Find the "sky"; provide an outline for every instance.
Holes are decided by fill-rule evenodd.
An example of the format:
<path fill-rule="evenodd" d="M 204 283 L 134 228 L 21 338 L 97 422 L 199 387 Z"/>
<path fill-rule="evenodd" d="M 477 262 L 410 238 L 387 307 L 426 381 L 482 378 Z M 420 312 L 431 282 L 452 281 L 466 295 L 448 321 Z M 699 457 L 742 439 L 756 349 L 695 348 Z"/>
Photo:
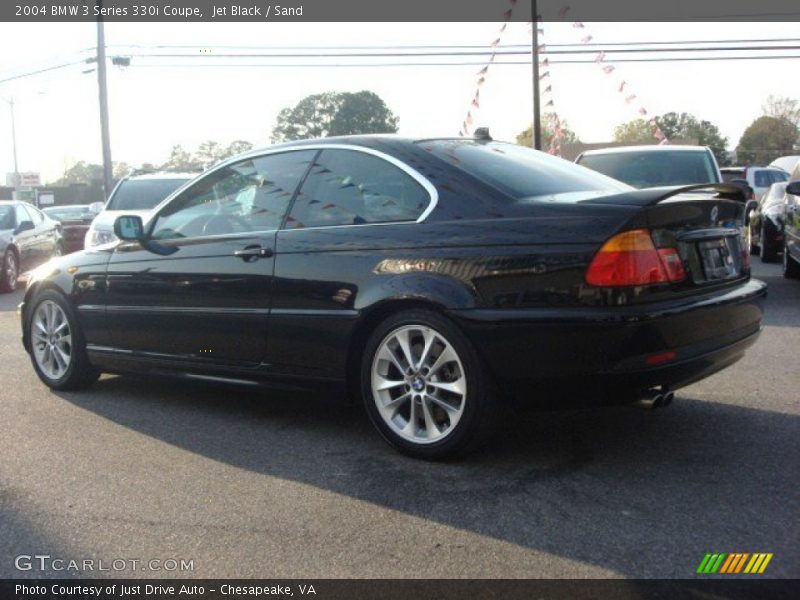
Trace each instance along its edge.
<path fill-rule="evenodd" d="M 209 139 L 225 144 L 244 139 L 258 146 L 267 145 L 278 111 L 315 92 L 373 90 L 399 118 L 399 134 L 428 137 L 457 135 L 474 95 L 480 66 L 352 67 L 259 67 L 266 59 L 228 61 L 242 66 L 209 67 L 224 50 L 218 46 L 304 46 L 471 45 L 488 46 L 498 35 L 499 23 L 106 23 L 108 55 L 152 52 L 152 45 L 190 46 L 189 53 L 207 49 L 206 57 L 194 59 L 156 59 L 133 56 L 131 66 L 109 68 L 110 131 L 113 160 L 135 165 L 164 162 L 175 143 L 190 149 Z M 555 109 L 584 142 L 611 141 L 615 126 L 638 117 L 637 109 L 644 106 L 650 115 L 682 110 L 717 124 L 732 148 L 750 122 L 762 113 L 761 108 L 769 94 L 800 98 L 799 59 L 637 63 L 618 63 L 609 58 L 616 71 L 607 76 L 597 64 L 552 64 L 543 85 L 551 85 Z M 19 170 L 41 172 L 45 181 L 57 179 L 74 161 L 101 162 L 97 77 L 90 65 L 82 64 L 0 84 L 0 100 L 15 99 Z M 582 31 L 566 23 L 546 23 L 541 41 L 548 44 L 578 43 L 583 36 L 592 34 L 594 43 L 797 38 L 797 23 L 705 23 L 587 23 Z M 0 78 L 90 56 L 96 41 L 95 23 L 0 23 Z M 488 126 L 494 139 L 512 140 L 532 122 L 531 65 L 494 65 L 490 68 L 480 92 L 480 109 L 473 111 L 475 126 Z M 0 174 L 13 171 L 10 112 L 6 102 L 0 102 Z M 529 25 L 511 22 L 502 37 L 502 44 L 530 44 Z M 621 79 L 637 98 L 628 105 L 617 89 Z"/>

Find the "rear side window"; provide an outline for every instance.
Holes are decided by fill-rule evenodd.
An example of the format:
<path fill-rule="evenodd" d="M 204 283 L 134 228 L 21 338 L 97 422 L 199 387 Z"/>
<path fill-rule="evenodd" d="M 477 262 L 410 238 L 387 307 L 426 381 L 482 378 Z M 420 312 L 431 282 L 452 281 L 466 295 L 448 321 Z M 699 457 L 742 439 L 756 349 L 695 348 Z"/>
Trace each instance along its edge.
<path fill-rule="evenodd" d="M 788 179 L 788 175 L 778 171 L 764 170 L 755 171 L 754 182 L 756 187 L 767 187 L 775 183 L 786 181 Z"/>
<path fill-rule="evenodd" d="M 588 195 L 606 195 L 629 190 L 629 187 L 602 175 L 582 168 L 570 162 L 514 144 L 502 143 L 481 143 L 464 140 L 439 140 L 421 143 L 422 148 L 514 199 L 531 198 L 545 198 L 553 200 L 567 200 L 584 198 Z"/>
<path fill-rule="evenodd" d="M 708 152 L 663 149 L 654 151 L 625 151 L 586 155 L 580 159 L 580 164 L 638 188 L 711 183 L 718 183 L 715 167 Z"/>
<path fill-rule="evenodd" d="M 312 167 L 298 194 L 285 226 L 288 229 L 323 226 L 358 225 L 372 223 L 414 221 L 420 217 L 432 200 L 428 191 L 410 175 L 395 165 L 382 158 L 359 151 L 331 149 L 322 151 Z"/>

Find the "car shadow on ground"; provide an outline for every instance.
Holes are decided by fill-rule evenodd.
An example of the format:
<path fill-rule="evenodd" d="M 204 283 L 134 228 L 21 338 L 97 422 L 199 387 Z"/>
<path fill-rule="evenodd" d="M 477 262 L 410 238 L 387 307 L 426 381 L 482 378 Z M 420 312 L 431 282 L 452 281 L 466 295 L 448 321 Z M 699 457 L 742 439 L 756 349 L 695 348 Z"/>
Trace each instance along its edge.
<path fill-rule="evenodd" d="M 299 482 L 461 529 L 606 568 L 630 577 L 691 577 L 704 553 L 715 551 L 768 551 L 787 558 L 798 554 L 796 475 L 800 459 L 797 441 L 798 417 L 680 396 L 668 409 L 649 411 L 627 407 L 577 411 L 522 414 L 508 423 L 489 450 L 455 462 L 429 463 L 403 457 L 386 446 L 372 428 L 362 409 L 325 403 L 312 395 L 108 376 L 84 393 L 60 393 L 63 399 L 123 426 L 199 455 L 252 472 Z M 799 575 L 793 560 L 775 560 L 770 567 L 772 577 Z"/>

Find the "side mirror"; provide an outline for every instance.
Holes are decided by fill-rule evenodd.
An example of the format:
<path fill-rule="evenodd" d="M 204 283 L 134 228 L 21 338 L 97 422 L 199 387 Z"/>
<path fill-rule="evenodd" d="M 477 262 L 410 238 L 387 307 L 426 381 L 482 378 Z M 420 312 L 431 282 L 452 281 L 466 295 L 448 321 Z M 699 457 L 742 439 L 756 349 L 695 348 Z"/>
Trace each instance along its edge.
<path fill-rule="evenodd" d="M 126 241 L 143 241 L 144 237 L 144 227 L 141 217 L 137 215 L 124 215 L 119 217 L 115 220 L 113 229 L 116 236 L 120 239 Z"/>
<path fill-rule="evenodd" d="M 788 184 L 786 188 L 786 193 L 795 196 L 800 196 L 800 180 L 794 181 Z"/>
<path fill-rule="evenodd" d="M 35 227 L 32 221 L 28 220 L 25 220 L 20 222 L 15 231 L 16 235 L 17 234 L 27 231 L 33 230 Z"/>

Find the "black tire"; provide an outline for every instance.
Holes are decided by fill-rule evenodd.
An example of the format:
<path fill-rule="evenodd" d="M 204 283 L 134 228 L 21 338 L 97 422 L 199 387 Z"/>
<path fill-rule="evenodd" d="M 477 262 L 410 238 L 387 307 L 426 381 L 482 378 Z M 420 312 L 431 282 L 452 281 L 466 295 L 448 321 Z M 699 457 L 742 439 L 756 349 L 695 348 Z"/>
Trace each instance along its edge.
<path fill-rule="evenodd" d="M 99 378 L 100 372 L 90 363 L 86 350 L 85 340 L 74 311 L 64 296 L 57 291 L 48 289 L 41 292 L 34 297 L 26 316 L 26 327 L 31 350 L 30 355 L 34 370 L 42 382 L 49 387 L 56 390 L 81 390 L 89 386 Z M 34 320 L 38 309 L 46 302 L 56 303 L 61 309 L 66 318 L 71 336 L 70 353 L 70 361 L 64 372 L 57 377 L 52 377 L 47 374 L 40 365 L 36 357 L 34 329 L 35 325 Z"/>
<path fill-rule="evenodd" d="M 383 321 L 374 331 L 367 342 L 363 354 L 361 368 L 361 390 L 366 410 L 373 424 L 388 443 L 401 452 L 411 457 L 429 460 L 440 460 L 464 455 L 477 449 L 490 438 L 500 417 L 500 404 L 496 399 L 497 395 L 479 356 L 465 335 L 448 319 L 434 311 L 415 309 L 399 312 Z M 379 410 L 372 386 L 373 368 L 377 363 L 376 355 L 393 333 L 404 327 L 427 328 L 444 337 L 455 353 L 463 368 L 462 378 L 466 383 L 466 391 L 460 404 L 461 408 L 460 417 L 454 425 L 446 427 L 441 440 L 424 443 L 416 443 L 405 438 L 392 429 Z M 407 393 L 414 394 L 410 386 L 405 386 Z M 430 397 L 424 391 L 421 398 Z M 418 402 L 414 397 L 408 402 Z"/>
<path fill-rule="evenodd" d="M 766 227 L 762 223 L 760 238 L 760 258 L 763 263 L 771 263 L 776 261 L 778 252 L 776 243 L 769 235 Z"/>
<path fill-rule="evenodd" d="M 17 280 L 19 273 L 19 263 L 17 253 L 10 248 L 5 251 L 0 269 L 0 292 L 5 293 L 14 292 L 17 288 Z M 9 269 L 13 269 L 16 275 L 9 273 Z"/>
<path fill-rule="evenodd" d="M 783 255 L 783 274 L 786 279 L 800 279 L 800 265 L 790 255 L 785 243 L 784 242 Z"/>

